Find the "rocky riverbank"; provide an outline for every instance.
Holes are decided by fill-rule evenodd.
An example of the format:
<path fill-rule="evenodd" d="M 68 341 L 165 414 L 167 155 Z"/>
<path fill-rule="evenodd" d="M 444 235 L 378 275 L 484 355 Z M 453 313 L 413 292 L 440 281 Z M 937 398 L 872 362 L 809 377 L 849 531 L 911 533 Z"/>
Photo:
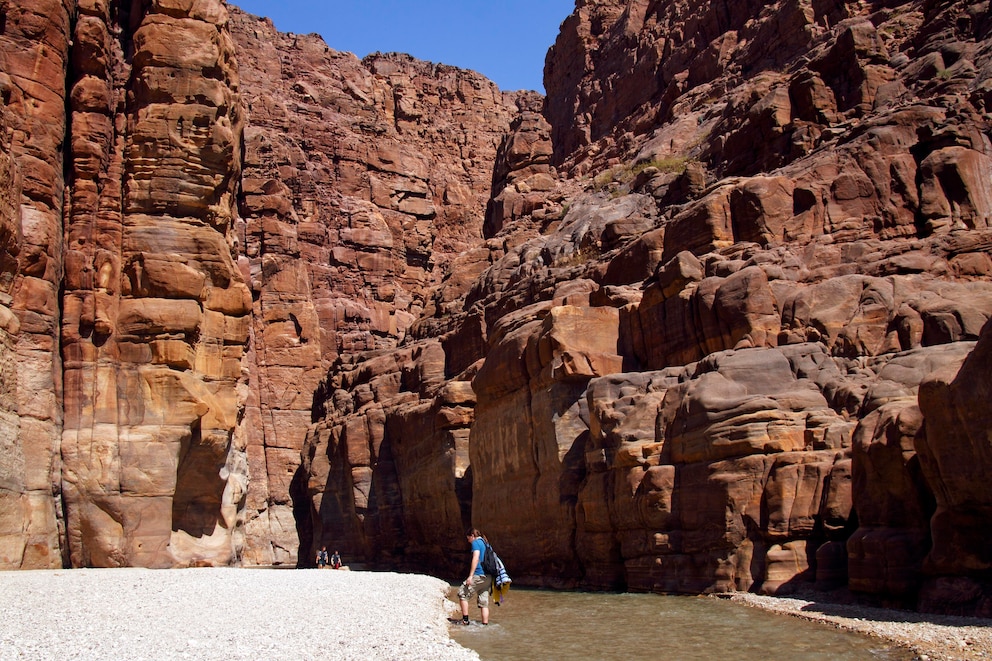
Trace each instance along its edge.
<path fill-rule="evenodd" d="M 992 620 L 966 617 L 945 616 L 871 607 L 852 603 L 840 603 L 824 595 L 805 594 L 791 598 L 763 596 L 749 593 L 734 593 L 729 599 L 746 605 L 832 625 L 837 627 L 888 640 L 912 650 L 921 661 L 966 661 L 992 659 Z"/>
<path fill-rule="evenodd" d="M 421 575 L 323 570 L 283 570 L 208 568 L 181 570 L 106 569 L 0 572 L 0 659 L 98 659 L 125 658 L 137 661 L 232 659 L 434 659 L 458 661 L 478 660 L 477 654 L 458 645 L 449 639 L 446 620 L 450 606 L 444 597 L 449 586 L 442 580 Z"/>
<path fill-rule="evenodd" d="M 0 659 L 86 659 L 125 658 L 141 660 L 294 658 L 303 659 L 390 659 L 423 658 L 459 661 L 478 660 L 477 654 L 451 641 L 446 620 L 453 605 L 445 599 L 450 586 L 442 580 L 421 575 L 370 572 L 208 568 L 183 570 L 106 569 L 0 572 Z M 912 650 L 923 661 L 965 661 L 992 659 L 992 620 L 922 614 L 839 602 L 829 595 L 809 594 L 788 598 L 736 593 L 728 598 L 742 604 L 823 623 L 891 641 Z"/>

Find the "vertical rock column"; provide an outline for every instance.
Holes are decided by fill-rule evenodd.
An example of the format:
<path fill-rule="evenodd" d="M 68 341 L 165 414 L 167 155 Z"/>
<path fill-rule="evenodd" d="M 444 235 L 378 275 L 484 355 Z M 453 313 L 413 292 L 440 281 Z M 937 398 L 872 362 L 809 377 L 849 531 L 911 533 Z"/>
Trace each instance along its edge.
<path fill-rule="evenodd" d="M 251 300 L 234 261 L 234 194 L 240 176 L 241 112 L 234 50 L 227 29 L 227 10 L 220 0 L 153 0 L 142 13 L 132 4 L 81 3 L 75 43 L 72 94 L 72 195 L 67 228 L 67 259 L 74 265 L 66 280 L 64 327 L 67 401 L 63 444 L 65 503 L 72 565 L 174 567 L 229 564 L 239 561 L 248 463 L 236 428 L 243 401 L 242 360 L 248 337 Z"/>
<path fill-rule="evenodd" d="M 0 299 L 0 509 L 5 513 L 0 516 L 0 559 L 4 568 L 18 568 L 23 557 L 25 548 L 24 519 L 20 504 L 25 488 L 24 456 L 19 437 L 20 423 L 17 398 L 18 394 L 16 339 L 21 325 L 11 309 L 10 289 L 17 276 L 17 258 L 22 240 L 20 218 L 20 190 L 19 171 L 10 152 L 11 133 L 8 127 L 9 114 L 4 108 L 0 113 L 0 252 L 0 287 L 3 295 Z"/>
<path fill-rule="evenodd" d="M 246 540 L 244 562 L 255 565 L 295 564 L 299 542 L 291 497 L 291 484 L 300 462 L 301 432 L 311 423 L 312 396 L 326 370 L 321 353 L 321 323 L 314 305 L 308 270 L 321 261 L 301 252 L 301 222 L 292 205 L 291 191 L 277 179 L 257 179 L 255 131 L 249 130 L 246 145 L 246 166 L 242 189 L 242 220 L 238 230 L 244 234 L 243 270 L 250 274 L 253 290 L 253 321 L 249 373 L 249 397 L 242 426 L 252 481 L 246 502 L 245 522 Z"/>
<path fill-rule="evenodd" d="M 68 0 L 35 0 L 0 4 L 0 71 L 11 133 L 0 143 L 0 265 L 0 497 L 0 568 L 54 568 L 63 565 L 59 544 L 59 446 L 62 423 L 59 345 L 59 284 L 62 272 L 63 145 L 66 125 L 64 80 L 67 65 L 72 1 Z"/>
<path fill-rule="evenodd" d="M 932 372 L 920 386 L 919 405 L 924 417 L 924 425 L 913 441 L 920 458 L 920 466 L 928 484 L 932 486 L 936 503 L 936 510 L 930 520 L 932 546 L 923 566 L 924 580 L 919 599 L 921 609 L 943 612 L 975 613 L 986 618 L 992 611 L 992 582 L 988 579 L 992 564 L 992 548 L 988 523 L 992 507 L 992 498 L 987 487 L 987 475 L 992 462 L 992 417 L 987 406 L 992 392 L 992 324 L 987 322 L 974 349 L 967 357 L 958 371 L 953 364 Z"/>

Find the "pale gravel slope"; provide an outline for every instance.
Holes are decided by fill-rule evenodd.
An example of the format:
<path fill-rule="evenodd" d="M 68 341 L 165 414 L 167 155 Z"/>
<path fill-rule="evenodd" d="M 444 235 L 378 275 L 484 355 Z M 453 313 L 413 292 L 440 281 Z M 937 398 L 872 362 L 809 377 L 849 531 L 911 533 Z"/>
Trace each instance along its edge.
<path fill-rule="evenodd" d="M 446 619 L 451 604 L 445 600 L 448 583 L 423 575 L 325 570 L 291 570 L 204 568 L 181 570 L 101 569 L 0 572 L 0 660 L 27 659 L 128 659 L 132 661 L 186 659 L 399 660 L 403 659 L 478 660 L 477 654 L 450 641 Z"/>
<path fill-rule="evenodd" d="M 913 650 L 922 661 L 972 661 L 992 659 L 992 620 L 985 619 L 916 613 L 850 604 L 831 603 L 812 596 L 790 598 L 763 596 L 747 593 L 732 593 L 731 600 L 770 611 L 787 614 L 888 640 Z"/>

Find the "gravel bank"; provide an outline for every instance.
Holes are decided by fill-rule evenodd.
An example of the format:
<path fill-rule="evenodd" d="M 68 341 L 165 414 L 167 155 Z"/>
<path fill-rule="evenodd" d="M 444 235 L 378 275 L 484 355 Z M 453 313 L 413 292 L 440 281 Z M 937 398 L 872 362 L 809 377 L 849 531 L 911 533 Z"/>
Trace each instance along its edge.
<path fill-rule="evenodd" d="M 449 602 L 444 601 L 448 583 L 423 575 L 323 570 L 285 570 L 206 568 L 182 570 L 108 569 L 0 572 L 0 660 L 27 659 L 128 659 L 136 661 L 256 659 L 392 659 L 478 660 L 477 654 L 454 643 L 448 633 Z"/>
<path fill-rule="evenodd" d="M 921 661 L 964 661 L 992 659 L 992 620 L 924 614 L 847 604 L 833 603 L 805 595 L 801 598 L 768 597 L 745 593 L 736 593 L 730 596 L 731 600 L 770 611 L 792 615 L 885 639 L 912 650 Z"/>

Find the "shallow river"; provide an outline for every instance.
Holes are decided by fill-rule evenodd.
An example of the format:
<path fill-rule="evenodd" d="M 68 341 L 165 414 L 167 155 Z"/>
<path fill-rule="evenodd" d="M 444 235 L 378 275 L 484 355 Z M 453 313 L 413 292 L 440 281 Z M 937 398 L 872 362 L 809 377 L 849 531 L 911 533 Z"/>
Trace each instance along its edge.
<path fill-rule="evenodd" d="M 475 623 L 469 627 L 451 626 L 452 639 L 476 651 L 483 660 L 518 661 L 557 659 L 576 661 L 619 659 L 626 661 L 699 661 L 767 661 L 771 658 L 808 661 L 823 660 L 906 660 L 914 658 L 909 652 L 879 640 L 713 598 L 668 596 L 645 594 L 614 594 L 542 591 L 513 588 L 502 606 L 492 607 L 489 627 L 478 625 L 480 613 L 473 600 L 470 604 L 470 617 Z"/>

